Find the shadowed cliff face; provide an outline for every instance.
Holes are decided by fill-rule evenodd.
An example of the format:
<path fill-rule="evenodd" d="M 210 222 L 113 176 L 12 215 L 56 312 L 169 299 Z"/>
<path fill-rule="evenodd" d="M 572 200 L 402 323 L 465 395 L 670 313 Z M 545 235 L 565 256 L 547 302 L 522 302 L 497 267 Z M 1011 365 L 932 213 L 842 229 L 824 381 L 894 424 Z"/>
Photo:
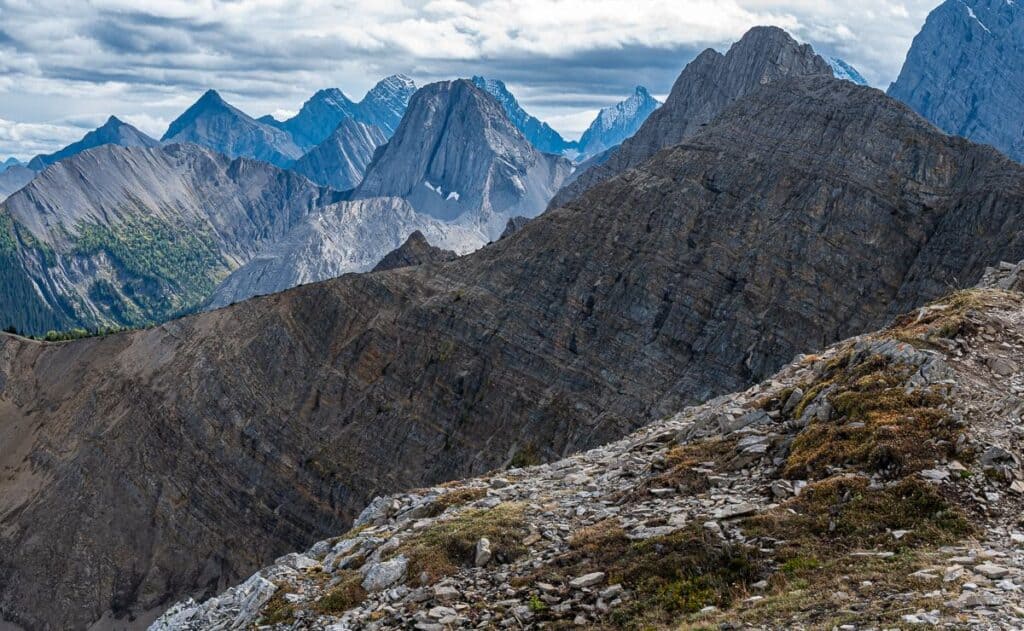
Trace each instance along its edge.
<path fill-rule="evenodd" d="M 947 137 L 881 92 L 830 79 L 773 82 L 738 103 L 687 143 L 658 153 L 649 163 L 590 190 L 576 202 L 541 216 L 502 241 L 450 263 L 343 277 L 128 334 L 52 346 L 0 337 L 0 434 L 7 445 L 0 483 L 0 614 L 31 628 L 80 628 L 110 609 L 119 616 L 234 582 L 277 554 L 339 531 L 374 494 L 464 476 L 530 458 L 547 458 L 600 443 L 687 403 L 744 387 L 800 353 L 870 328 L 958 283 L 975 282 L 987 263 L 1024 258 L 1020 209 L 1024 201 L 1024 169 L 990 149 Z"/>

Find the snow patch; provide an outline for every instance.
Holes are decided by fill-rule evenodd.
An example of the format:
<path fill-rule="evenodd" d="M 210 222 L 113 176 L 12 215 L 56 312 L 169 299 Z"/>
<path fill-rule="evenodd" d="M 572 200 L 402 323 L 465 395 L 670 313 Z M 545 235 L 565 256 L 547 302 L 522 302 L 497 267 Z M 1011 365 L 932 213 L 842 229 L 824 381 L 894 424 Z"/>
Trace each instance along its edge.
<path fill-rule="evenodd" d="M 970 18 L 974 20 L 987 32 L 991 35 L 991 30 L 979 19 L 972 7 L 967 4 L 962 0 L 959 2 L 965 7 Z"/>

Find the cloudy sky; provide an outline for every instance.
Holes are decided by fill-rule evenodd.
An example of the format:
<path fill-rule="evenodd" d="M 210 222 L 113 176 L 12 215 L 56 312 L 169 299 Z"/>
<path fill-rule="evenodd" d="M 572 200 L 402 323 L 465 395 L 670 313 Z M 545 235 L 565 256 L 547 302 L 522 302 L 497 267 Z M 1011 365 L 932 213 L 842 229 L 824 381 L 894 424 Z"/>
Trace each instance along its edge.
<path fill-rule="evenodd" d="M 474 74 L 504 79 L 528 111 L 547 121 L 568 137 L 578 137 L 599 108 L 623 99 L 637 83 L 665 96 L 684 64 L 709 45 L 723 51 L 748 28 L 761 23 L 781 26 L 822 53 L 844 58 L 858 68 L 873 85 L 884 88 L 897 75 L 912 38 L 938 0 L 173 0 L 0 0 L 0 156 L 27 157 L 68 144 L 114 113 L 158 138 L 172 119 L 208 88 L 217 88 L 226 99 L 255 116 L 293 112 L 317 88 L 339 87 L 355 101 L 382 76 L 404 72 L 420 83 Z"/>

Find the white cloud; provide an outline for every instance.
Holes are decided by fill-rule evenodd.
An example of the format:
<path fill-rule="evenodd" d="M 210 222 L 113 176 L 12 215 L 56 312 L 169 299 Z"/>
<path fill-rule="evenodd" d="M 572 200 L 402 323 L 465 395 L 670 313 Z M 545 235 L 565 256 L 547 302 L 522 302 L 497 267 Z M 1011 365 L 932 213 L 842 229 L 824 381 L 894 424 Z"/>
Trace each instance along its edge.
<path fill-rule="evenodd" d="M 652 91 L 664 93 L 687 61 L 702 47 L 724 48 L 753 25 L 771 23 L 785 28 L 824 53 L 843 57 L 881 88 L 896 76 L 911 40 L 936 0 L 634 0 L 261 0 L 168 0 L 140 3 L 135 0 L 53 0 L 43 3 L 26 0 L 0 0 L 0 117 L 47 129 L 66 129 L 53 121 L 69 117 L 118 114 L 153 135 L 209 86 L 219 89 L 231 101 L 255 115 L 296 110 L 314 90 L 335 85 L 357 100 L 382 75 L 402 71 L 422 82 L 477 72 L 507 80 L 527 109 L 571 134 L 581 129 L 582 114 L 624 98 L 635 83 L 645 82 Z M 0 155 L 26 150 L 25 145 L 0 138 Z M 49 143 L 40 137 L 35 144 L 53 151 L 67 134 L 55 132 Z"/>
<path fill-rule="evenodd" d="M 5 148 L 0 154 L 5 157 L 13 156 L 26 161 L 37 154 L 51 151 L 55 142 L 59 147 L 78 140 L 84 135 L 83 130 L 76 126 L 68 125 L 21 123 L 0 119 L 0 146 Z"/>

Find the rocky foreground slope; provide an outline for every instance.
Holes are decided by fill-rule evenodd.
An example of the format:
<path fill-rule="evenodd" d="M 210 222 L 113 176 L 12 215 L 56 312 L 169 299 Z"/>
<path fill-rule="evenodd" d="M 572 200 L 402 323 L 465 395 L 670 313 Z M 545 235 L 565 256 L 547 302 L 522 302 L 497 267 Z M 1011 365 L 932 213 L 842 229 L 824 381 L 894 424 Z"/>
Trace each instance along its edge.
<path fill-rule="evenodd" d="M 521 461 L 485 476 L 373 499 L 346 534 L 319 542 L 303 553 L 286 555 L 233 589 L 201 604 L 189 600 L 174 606 L 151 627 L 151 631 L 186 631 L 222 628 L 306 629 L 597 628 L 782 628 L 867 628 L 939 625 L 951 628 L 1019 628 L 1024 622 L 1024 418 L 1024 264 L 988 270 L 983 286 L 953 294 L 898 319 L 892 327 L 798 358 L 764 382 L 652 424 L 622 440 L 548 465 L 524 467 Z"/>
<path fill-rule="evenodd" d="M 649 421 L 766 378 L 792 357 L 880 326 L 892 317 L 978 279 L 988 264 L 1024 258 L 1024 168 L 990 148 L 949 137 L 877 90 L 823 77 L 769 83 L 736 104 L 695 137 L 589 192 L 572 204 L 541 215 L 507 238 L 449 263 L 342 277 L 171 322 L 152 329 L 64 344 L 42 344 L 0 334 L 0 413 L 5 450 L 0 479 L 0 616 L 30 629 L 86 627 L 100 617 L 137 620 L 186 596 L 203 597 L 240 581 L 273 558 L 344 530 L 373 496 L 470 476 L 516 463 L 542 462 L 616 440 Z"/>

